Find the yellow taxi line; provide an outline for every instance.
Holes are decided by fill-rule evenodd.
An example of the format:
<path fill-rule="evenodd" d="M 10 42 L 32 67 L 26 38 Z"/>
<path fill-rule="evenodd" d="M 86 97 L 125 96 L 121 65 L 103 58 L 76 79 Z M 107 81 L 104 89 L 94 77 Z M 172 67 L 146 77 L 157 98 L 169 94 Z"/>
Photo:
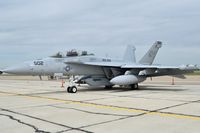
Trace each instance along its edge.
<path fill-rule="evenodd" d="M 28 95 L 16 93 L 8 92 L 4 92 L 0 91 L 0 94 L 14 95 L 23 97 L 30 98 L 42 99 L 54 101 L 59 102 L 70 104 L 78 104 L 78 105 L 91 107 L 104 109 L 108 109 L 118 111 L 125 111 L 135 113 L 144 113 L 148 115 L 156 115 L 164 117 L 172 117 L 182 119 L 183 119 L 200 120 L 200 117 L 196 116 L 183 115 L 179 114 L 173 114 L 162 112 L 153 112 L 147 111 L 140 109 L 135 109 L 123 107 L 118 107 L 107 105 L 101 105 L 93 103 L 86 103 L 77 101 L 67 100 L 60 99 L 47 97 L 37 96 Z"/>

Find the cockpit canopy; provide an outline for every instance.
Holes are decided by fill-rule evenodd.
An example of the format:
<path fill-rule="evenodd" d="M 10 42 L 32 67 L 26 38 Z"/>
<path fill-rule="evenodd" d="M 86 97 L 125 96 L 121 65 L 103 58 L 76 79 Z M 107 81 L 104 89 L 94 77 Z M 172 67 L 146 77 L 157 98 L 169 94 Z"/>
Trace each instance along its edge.
<path fill-rule="evenodd" d="M 69 51 L 68 51 L 65 53 L 61 52 L 57 52 L 57 53 L 49 57 L 55 58 L 59 58 L 72 57 L 80 56 L 84 56 L 95 55 L 91 53 L 90 54 L 86 51 L 82 51 L 78 52 L 77 50 L 73 49 Z"/>

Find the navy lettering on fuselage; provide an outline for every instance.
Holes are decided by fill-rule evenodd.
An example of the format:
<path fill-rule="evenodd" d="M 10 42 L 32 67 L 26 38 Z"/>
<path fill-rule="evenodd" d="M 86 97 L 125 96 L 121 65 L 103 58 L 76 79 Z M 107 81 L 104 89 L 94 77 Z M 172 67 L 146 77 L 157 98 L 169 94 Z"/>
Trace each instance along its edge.
<path fill-rule="evenodd" d="M 42 61 L 34 61 L 34 63 L 33 61 L 34 65 L 44 65 L 44 62 Z"/>
<path fill-rule="evenodd" d="M 111 59 L 102 59 L 103 62 L 111 62 Z"/>

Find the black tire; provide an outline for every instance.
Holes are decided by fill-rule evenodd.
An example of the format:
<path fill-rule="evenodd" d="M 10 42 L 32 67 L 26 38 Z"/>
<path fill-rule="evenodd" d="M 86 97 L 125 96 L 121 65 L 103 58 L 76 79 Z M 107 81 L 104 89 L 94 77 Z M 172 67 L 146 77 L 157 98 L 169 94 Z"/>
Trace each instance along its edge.
<path fill-rule="evenodd" d="M 71 91 L 70 89 L 71 93 L 76 93 L 77 92 L 77 88 L 78 87 L 75 86 L 71 87 Z"/>
<path fill-rule="evenodd" d="M 103 87 L 106 89 L 112 89 L 113 86 L 111 85 Z"/>
<path fill-rule="evenodd" d="M 140 89 L 139 88 L 138 84 L 134 84 L 130 85 L 131 87 L 131 89 L 138 90 L 136 89 Z"/>
<path fill-rule="evenodd" d="M 70 85 L 67 89 L 67 92 L 70 93 L 71 93 L 71 89 Z"/>

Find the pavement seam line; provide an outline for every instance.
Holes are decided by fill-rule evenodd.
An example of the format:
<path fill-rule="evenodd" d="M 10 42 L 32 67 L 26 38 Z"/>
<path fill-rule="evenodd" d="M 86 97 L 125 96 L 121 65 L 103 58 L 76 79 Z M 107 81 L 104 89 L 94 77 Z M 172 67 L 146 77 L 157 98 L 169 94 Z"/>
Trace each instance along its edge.
<path fill-rule="evenodd" d="M 12 113 L 18 115 L 19 115 L 30 118 L 37 120 L 38 120 L 49 123 L 55 125 L 67 128 L 70 128 L 66 130 L 75 130 L 84 132 L 88 133 L 92 133 L 89 131 L 78 128 L 76 128 L 65 125 L 58 123 L 57 123 L 50 121 L 44 119 L 29 115 L 17 112 L 13 111 L 8 109 L 0 108 L 1 111 Z"/>
<path fill-rule="evenodd" d="M 0 116 L 4 116 L 10 118 L 10 119 L 15 121 L 19 123 L 27 126 L 33 128 L 35 132 L 42 133 L 50 133 L 50 132 L 38 129 L 37 127 L 31 124 L 21 121 L 21 120 L 14 117 L 10 115 L 0 113 Z"/>
<path fill-rule="evenodd" d="M 154 115 L 173 117 L 178 118 L 189 119 L 196 120 L 200 120 L 200 116 L 193 116 L 185 114 L 183 115 L 184 114 L 179 114 L 164 112 L 159 112 L 157 111 L 162 110 L 166 108 L 166 107 L 161 109 L 150 111 L 152 110 L 139 109 L 133 108 L 121 107 L 109 105 L 105 105 L 101 104 L 91 103 L 79 101 L 68 100 L 53 98 L 38 96 L 32 96 L 21 94 L 16 93 L 4 92 L 0 91 L 0 93 L 4 93 L 11 94 L 18 96 L 26 97 L 37 98 L 50 100 L 55 101 L 66 103 L 74 104 L 78 104 L 82 106 L 88 106 L 98 108 L 104 108 L 113 110 L 124 111 L 138 113 L 142 113 Z M 173 107 L 178 105 L 175 105 L 171 107 Z M 185 103 L 184 103 L 182 104 L 187 104 Z M 159 114 L 164 114 L 162 115 Z M 164 115 L 165 114 L 167 115 Z"/>

